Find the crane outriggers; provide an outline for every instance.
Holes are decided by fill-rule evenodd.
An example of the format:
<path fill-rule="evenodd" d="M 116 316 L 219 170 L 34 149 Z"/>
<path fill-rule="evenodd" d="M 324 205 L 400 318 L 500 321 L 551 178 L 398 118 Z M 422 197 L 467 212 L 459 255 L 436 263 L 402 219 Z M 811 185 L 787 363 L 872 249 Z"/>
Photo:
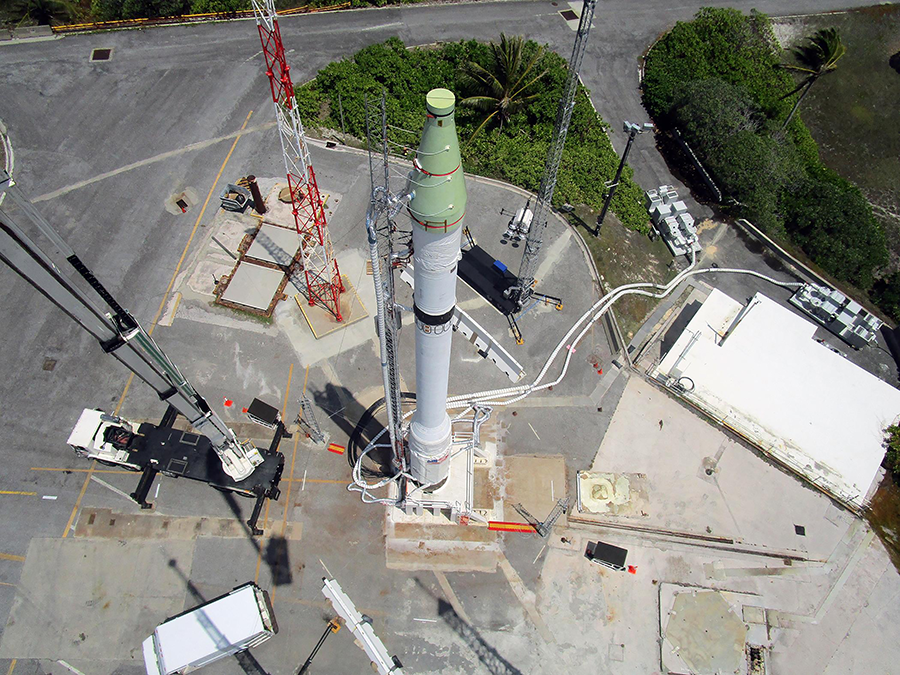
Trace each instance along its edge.
<path fill-rule="evenodd" d="M 265 499 L 277 499 L 285 458 L 276 449 L 286 431 L 279 419 L 270 448 L 261 451 L 248 441 L 241 442 L 139 323 L 124 309 L 26 198 L 6 171 L 0 171 L 0 195 L 5 194 L 32 225 L 53 245 L 94 293 L 95 298 L 59 269 L 50 256 L 36 244 L 10 214 L 0 207 L 0 259 L 99 341 L 99 346 L 152 388 L 169 407 L 159 424 L 135 423 L 90 407 L 83 411 L 68 440 L 77 453 L 104 463 L 143 473 L 136 491 L 130 495 L 143 509 L 152 507 L 146 500 L 157 473 L 204 482 L 218 489 L 257 499 L 249 524 L 252 534 L 262 534 L 256 526 Z M 178 430 L 173 426 L 180 413 L 199 434 Z"/>

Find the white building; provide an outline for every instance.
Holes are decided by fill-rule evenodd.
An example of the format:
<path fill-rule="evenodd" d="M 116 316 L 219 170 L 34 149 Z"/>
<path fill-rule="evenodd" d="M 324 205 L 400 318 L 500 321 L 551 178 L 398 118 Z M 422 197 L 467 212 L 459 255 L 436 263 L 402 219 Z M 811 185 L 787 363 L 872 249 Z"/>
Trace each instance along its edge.
<path fill-rule="evenodd" d="M 900 418 L 900 391 L 814 340 L 815 325 L 759 293 L 745 306 L 714 289 L 652 374 L 715 419 L 745 437 L 769 455 L 852 508 L 862 507 L 877 476 L 884 453 L 884 429 Z"/>

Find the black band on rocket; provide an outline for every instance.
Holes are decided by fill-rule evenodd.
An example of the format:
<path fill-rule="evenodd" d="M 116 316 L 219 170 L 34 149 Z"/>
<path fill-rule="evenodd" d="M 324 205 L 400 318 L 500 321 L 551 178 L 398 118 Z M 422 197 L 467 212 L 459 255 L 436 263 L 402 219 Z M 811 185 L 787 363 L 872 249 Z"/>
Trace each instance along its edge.
<path fill-rule="evenodd" d="M 450 321 L 453 315 L 454 309 L 453 307 L 447 312 L 441 315 L 432 315 L 425 312 L 416 305 L 414 304 L 413 308 L 417 320 L 426 325 L 435 326 L 440 326 Z"/>

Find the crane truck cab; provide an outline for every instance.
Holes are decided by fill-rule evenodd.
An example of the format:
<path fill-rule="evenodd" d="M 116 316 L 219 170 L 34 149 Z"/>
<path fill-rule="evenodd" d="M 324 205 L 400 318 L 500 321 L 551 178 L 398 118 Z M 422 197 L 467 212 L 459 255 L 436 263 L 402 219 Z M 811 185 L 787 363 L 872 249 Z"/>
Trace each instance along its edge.
<path fill-rule="evenodd" d="M 228 656 L 258 646 L 277 633 L 278 629 L 267 593 L 250 581 L 224 595 L 182 613 L 160 624 L 142 646 L 147 675 L 171 675 L 188 673 Z"/>
<path fill-rule="evenodd" d="M 142 467 L 132 460 L 132 449 L 136 435 L 131 423 L 124 419 L 95 409 L 84 409 L 69 437 L 67 442 L 79 455 L 107 463 L 126 467 L 137 471 Z"/>

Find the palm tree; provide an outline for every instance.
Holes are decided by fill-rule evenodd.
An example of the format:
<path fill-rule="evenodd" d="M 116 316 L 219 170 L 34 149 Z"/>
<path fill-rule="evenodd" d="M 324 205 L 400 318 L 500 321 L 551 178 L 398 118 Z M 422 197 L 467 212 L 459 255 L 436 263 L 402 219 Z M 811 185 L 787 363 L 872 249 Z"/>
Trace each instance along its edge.
<path fill-rule="evenodd" d="M 846 48 L 835 28 L 820 29 L 807 40 L 807 44 L 796 47 L 792 50 L 798 64 L 782 64 L 785 69 L 803 73 L 805 77 L 795 89 L 783 96 L 782 100 L 788 98 L 802 90 L 801 94 L 781 127 L 781 133 L 785 130 L 811 87 L 820 77 L 829 72 L 836 70 L 837 62 L 846 52 Z"/>
<path fill-rule="evenodd" d="M 524 37 L 518 36 L 508 38 L 501 32 L 499 44 L 490 42 L 491 62 L 488 69 L 475 62 L 469 62 L 463 66 L 463 73 L 480 93 L 461 100 L 460 105 L 477 109 L 488 113 L 470 138 L 469 143 L 494 117 L 499 118 L 501 127 L 516 112 L 522 109 L 526 104 L 539 96 L 539 92 L 533 92 L 532 88 L 549 70 L 537 71 L 537 65 L 544 53 L 543 47 L 538 47 L 529 58 L 526 53 Z"/>
<path fill-rule="evenodd" d="M 70 19 L 72 15 L 72 7 L 64 0 L 20 0 L 15 6 L 15 11 L 21 18 L 20 22 L 29 19 L 39 25 L 58 24 Z"/>

